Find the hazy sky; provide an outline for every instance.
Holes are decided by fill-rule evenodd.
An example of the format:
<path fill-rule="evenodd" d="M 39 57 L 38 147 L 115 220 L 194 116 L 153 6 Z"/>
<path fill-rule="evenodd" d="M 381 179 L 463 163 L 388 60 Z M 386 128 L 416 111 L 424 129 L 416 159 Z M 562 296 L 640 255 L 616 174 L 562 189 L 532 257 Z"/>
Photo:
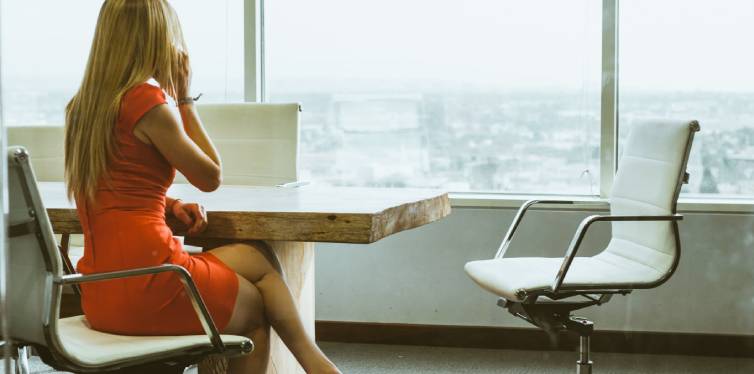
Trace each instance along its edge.
<path fill-rule="evenodd" d="M 447 1 L 427 0 L 390 0 L 372 1 L 320 0 L 314 1 L 274 0 L 267 3 L 269 71 L 273 80 L 289 75 L 308 81 L 314 76 L 340 81 L 372 79 L 380 81 L 427 81 L 437 84 L 478 86 L 497 89 L 551 87 L 581 87 L 585 84 L 598 91 L 600 83 L 600 29 L 601 1 L 591 0 L 549 1 L 510 1 L 488 0 Z"/>
<path fill-rule="evenodd" d="M 754 91 L 754 51 L 752 40 L 754 36 L 754 0 L 623 0 L 621 4 L 621 64 L 621 84 L 651 89 L 718 90 Z"/>
<path fill-rule="evenodd" d="M 504 1 L 500 0 L 267 0 L 269 89 L 275 90 L 274 84 L 313 86 L 322 88 L 375 83 L 390 86 L 431 84 L 502 89 L 557 87 L 571 89 L 600 90 L 600 60 L 601 0 Z M 754 50 L 750 47 L 754 29 L 754 0 L 630 0 L 621 2 L 621 84 L 625 87 L 652 89 L 754 90 Z M 7 85 L 22 77 L 45 80 L 50 87 L 75 86 L 80 81 L 101 0 L 3 0 L 3 67 Z M 195 67 L 195 86 L 225 87 L 234 90 L 242 88 L 242 0 L 173 0 L 184 27 Z"/>
<path fill-rule="evenodd" d="M 273 78 L 297 75 L 306 78 L 316 71 L 323 77 L 355 79 L 371 76 L 387 79 L 400 78 L 463 82 L 497 88 L 555 86 L 600 89 L 601 0 L 562 0 L 536 1 L 466 0 L 462 1 L 404 0 L 359 1 L 349 0 L 269 0 L 268 6 L 270 69 Z M 754 90 L 754 49 L 751 42 L 754 32 L 754 0 L 625 0 L 621 2 L 621 84 L 625 87 L 655 89 Z"/>
<path fill-rule="evenodd" d="M 103 0 L 1 0 L 3 13 L 3 68 L 6 82 L 11 85 L 16 81 L 29 77 L 47 80 L 47 84 L 54 88 L 65 87 L 76 87 L 80 82 L 89 52 L 97 16 Z M 181 20 L 194 65 L 194 83 L 196 87 L 223 87 L 227 85 L 238 90 L 243 90 L 243 0 L 173 0 L 173 4 Z"/>

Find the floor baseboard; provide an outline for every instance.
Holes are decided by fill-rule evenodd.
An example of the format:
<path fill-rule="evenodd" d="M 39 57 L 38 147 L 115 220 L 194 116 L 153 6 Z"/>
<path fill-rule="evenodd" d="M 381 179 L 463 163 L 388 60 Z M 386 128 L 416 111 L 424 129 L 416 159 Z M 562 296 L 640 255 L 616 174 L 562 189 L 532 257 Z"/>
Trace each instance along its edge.
<path fill-rule="evenodd" d="M 544 331 L 533 328 L 488 327 L 376 323 L 329 321 L 316 321 L 316 340 L 353 343 L 389 344 L 498 349 L 545 350 L 557 350 L 576 351 L 578 344 L 578 336 L 562 331 L 553 342 Z M 699 334 L 691 333 L 645 332 L 632 332 L 596 330 L 592 336 L 591 347 L 593 351 L 603 352 L 692 355 L 754 358 L 754 336 L 750 335 Z"/>

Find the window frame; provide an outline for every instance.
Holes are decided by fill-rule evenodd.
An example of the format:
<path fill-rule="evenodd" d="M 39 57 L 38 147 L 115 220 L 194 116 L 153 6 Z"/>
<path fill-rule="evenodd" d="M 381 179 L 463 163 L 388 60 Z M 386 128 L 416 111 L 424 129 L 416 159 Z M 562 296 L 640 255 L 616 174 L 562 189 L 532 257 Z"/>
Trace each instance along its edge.
<path fill-rule="evenodd" d="M 618 119 L 619 81 L 619 0 L 602 0 L 602 41 L 601 62 L 602 78 L 600 120 L 600 182 L 599 195 L 519 194 L 502 192 L 490 193 L 464 192 L 450 192 L 451 203 L 453 207 L 464 208 L 493 208 L 514 209 L 519 207 L 528 199 L 547 197 L 566 197 L 578 203 L 567 208 L 560 206 L 542 206 L 543 210 L 568 210 L 585 211 L 604 210 L 608 208 L 608 197 L 611 190 L 617 168 L 619 123 Z M 244 97 L 246 102 L 268 102 L 265 76 L 266 70 L 264 10 L 265 0 L 244 0 Z M 710 213 L 754 213 L 754 202 L 751 198 L 691 197 L 680 196 L 678 206 L 679 212 Z"/>
<path fill-rule="evenodd" d="M 600 114 L 601 121 L 600 140 L 600 198 L 606 198 L 612 189 L 614 177 L 617 170 L 618 134 L 618 44 L 618 10 L 618 0 L 602 0 L 602 84 Z"/>
<path fill-rule="evenodd" d="M 265 86 L 265 71 L 264 66 L 265 59 L 264 46 L 266 41 L 264 37 L 264 0 L 244 0 L 244 94 L 245 102 L 267 102 Z"/>

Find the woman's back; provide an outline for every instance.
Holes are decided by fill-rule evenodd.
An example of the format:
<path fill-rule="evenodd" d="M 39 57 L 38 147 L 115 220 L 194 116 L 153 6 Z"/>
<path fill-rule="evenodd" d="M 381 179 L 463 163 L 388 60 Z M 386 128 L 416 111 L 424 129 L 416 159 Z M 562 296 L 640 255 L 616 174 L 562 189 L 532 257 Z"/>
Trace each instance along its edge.
<path fill-rule="evenodd" d="M 166 100 L 162 90 L 145 82 L 133 88 L 124 95 L 115 129 L 116 154 L 108 164 L 107 171 L 109 177 L 101 179 L 97 187 L 94 201 L 90 202 L 83 198 L 76 198 L 78 210 L 85 236 L 85 254 L 78 266 L 84 273 L 122 268 L 123 262 L 131 262 L 129 258 L 110 256 L 108 251 L 98 251 L 98 242 L 113 236 L 126 236 L 133 233 L 134 228 L 145 222 L 158 223 L 164 226 L 165 208 L 165 194 L 175 175 L 175 171 L 160 153 L 152 146 L 143 143 L 133 135 L 133 128 L 140 118 L 157 105 L 164 104 Z M 140 251 L 130 251 L 127 257 L 137 257 L 141 255 Z M 111 221 L 118 221 L 117 226 L 113 227 Z M 130 241 L 126 241 L 121 244 L 127 246 Z"/>
<path fill-rule="evenodd" d="M 237 285 L 235 274 L 210 254 L 191 256 L 183 250 L 181 245 L 165 222 L 166 193 L 175 175 L 175 170 L 156 147 L 143 142 L 134 135 L 134 127 L 153 108 L 166 103 L 165 95 L 160 88 L 144 83 L 132 88 L 124 95 L 115 127 L 116 153 L 108 163 L 107 174 L 98 184 L 93 202 L 77 197 L 78 211 L 85 237 L 84 257 L 78 262 L 78 270 L 85 274 L 159 265 L 166 263 L 178 264 L 189 270 L 200 289 L 212 290 L 203 294 L 207 302 L 219 318 L 218 325 L 223 326 L 231 316 Z M 83 285 L 82 307 L 90 323 L 99 330 L 129 334 L 161 334 L 194 333 L 202 330 L 197 319 L 189 312 L 191 307 L 180 282 L 172 273 L 159 274 Z M 144 320 L 153 321 L 145 325 Z"/>
<path fill-rule="evenodd" d="M 166 103 L 166 98 L 161 89 L 148 83 L 144 83 L 129 90 L 124 96 L 115 129 L 116 153 L 114 158 L 110 161 L 107 170 L 109 179 L 100 181 L 95 195 L 96 206 L 90 207 L 90 213 L 96 215 L 106 214 L 112 210 L 131 210 L 157 214 L 164 218 L 165 195 L 174 178 L 175 170 L 154 146 L 145 144 L 134 135 L 133 131 L 136 124 L 154 106 Z"/>

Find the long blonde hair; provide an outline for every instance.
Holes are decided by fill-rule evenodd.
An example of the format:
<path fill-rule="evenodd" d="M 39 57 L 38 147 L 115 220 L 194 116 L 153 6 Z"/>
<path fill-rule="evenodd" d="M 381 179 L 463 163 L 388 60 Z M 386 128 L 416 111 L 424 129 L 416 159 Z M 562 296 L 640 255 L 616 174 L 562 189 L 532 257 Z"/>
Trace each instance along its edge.
<path fill-rule="evenodd" d="M 185 52 L 186 48 L 177 14 L 166 0 L 105 0 L 101 8 L 85 73 L 80 87 L 66 107 L 65 146 L 65 176 L 69 198 L 84 198 L 93 202 L 98 183 L 108 179 L 107 165 L 117 153 L 114 131 L 123 96 L 130 89 L 153 78 L 173 97 L 176 91 L 174 77 L 180 53 Z"/>

